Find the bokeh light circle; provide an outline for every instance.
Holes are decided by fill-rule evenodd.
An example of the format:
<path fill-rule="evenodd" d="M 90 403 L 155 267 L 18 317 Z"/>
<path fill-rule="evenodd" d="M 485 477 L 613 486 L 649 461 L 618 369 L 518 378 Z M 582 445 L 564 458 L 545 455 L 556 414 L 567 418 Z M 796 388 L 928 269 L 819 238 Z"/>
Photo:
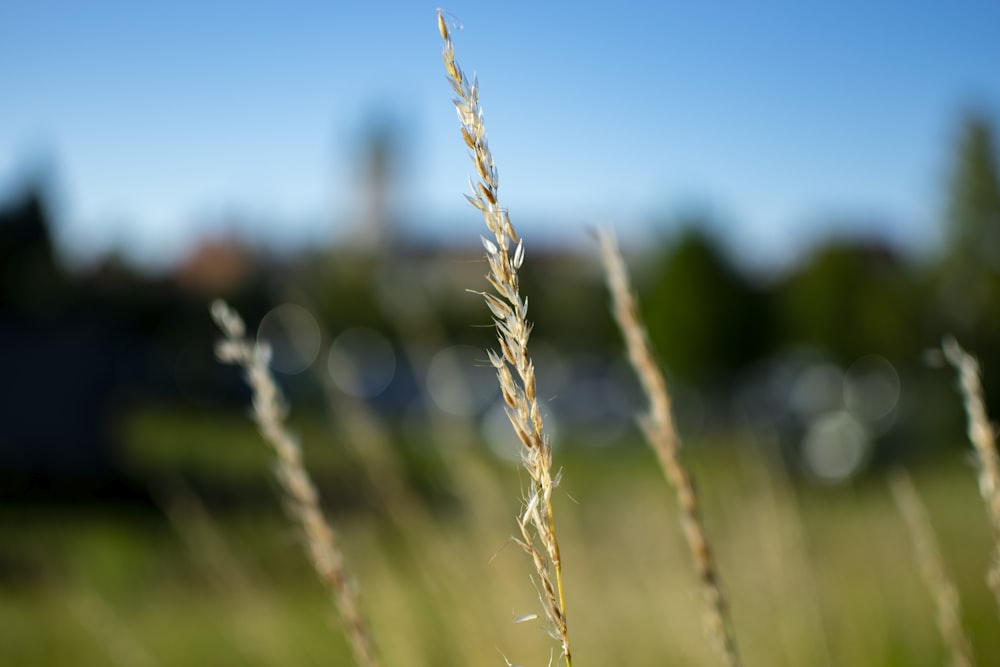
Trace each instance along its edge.
<path fill-rule="evenodd" d="M 844 387 L 844 401 L 846 408 L 863 421 L 871 423 L 879 422 L 891 416 L 897 406 L 900 396 L 900 378 L 894 366 L 884 357 L 877 355 L 869 355 L 858 360 L 849 368 L 845 376 Z"/>
<path fill-rule="evenodd" d="M 428 365 L 425 382 L 427 391 L 434 405 L 442 411 L 453 416 L 466 417 L 478 414 L 484 410 L 492 403 L 499 392 L 495 372 L 487 360 L 486 352 L 473 346 L 457 345 L 439 350 L 433 357 Z"/>
<path fill-rule="evenodd" d="M 830 483 L 843 482 L 859 472 L 867 461 L 871 448 L 871 439 L 868 430 L 847 410 L 839 410 L 823 415 L 811 423 L 803 438 L 801 446 L 801 459 L 806 470 L 818 480 Z"/>
<path fill-rule="evenodd" d="M 386 390 L 395 376 L 397 365 L 397 355 L 390 341 L 379 331 L 366 327 L 355 327 L 343 331 L 332 343 L 327 358 L 327 371 L 334 384 L 343 392 L 354 397 L 367 399 L 376 397 Z"/>
<path fill-rule="evenodd" d="M 308 368 L 318 356 L 321 343 L 321 334 L 319 325 L 314 316 L 304 307 L 291 303 L 286 303 L 275 307 L 262 318 L 257 331 L 257 343 L 270 345 L 272 353 L 270 365 L 273 370 L 286 374 L 298 374 Z"/>

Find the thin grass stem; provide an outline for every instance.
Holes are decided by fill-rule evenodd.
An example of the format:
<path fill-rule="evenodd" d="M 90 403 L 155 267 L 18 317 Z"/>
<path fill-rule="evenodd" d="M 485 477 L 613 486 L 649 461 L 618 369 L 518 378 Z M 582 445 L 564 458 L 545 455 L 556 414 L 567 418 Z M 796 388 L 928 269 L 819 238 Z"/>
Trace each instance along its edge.
<path fill-rule="evenodd" d="M 361 610 L 357 589 L 347 568 L 336 531 L 321 510 L 317 491 L 303 464 L 301 447 L 286 425 L 287 406 L 269 368 L 270 348 L 253 343 L 246 335 L 244 323 L 238 313 L 221 300 L 212 303 L 211 314 L 226 338 L 217 345 L 216 354 L 220 361 L 241 367 L 252 392 L 253 416 L 263 437 L 273 449 L 277 459 L 276 474 L 283 491 L 286 510 L 302 531 L 307 553 L 315 569 L 333 597 L 342 621 L 344 633 L 358 667 L 378 667 L 379 663 L 372 631 Z"/>
<path fill-rule="evenodd" d="M 700 504 L 692 476 L 680 456 L 680 441 L 673 421 L 670 398 L 665 379 L 656 361 L 654 351 L 640 316 L 637 302 L 633 294 L 626 268 L 614 237 L 608 231 L 599 231 L 598 236 L 607 283 L 612 299 L 613 314 L 624 338 L 628 357 L 649 402 L 649 410 L 638 420 L 646 439 L 653 450 L 668 481 L 675 488 L 681 512 L 681 524 L 700 579 L 707 609 L 706 620 L 706 633 L 716 650 L 722 663 L 728 667 L 738 667 L 741 663 L 724 590 L 701 513 Z"/>
<path fill-rule="evenodd" d="M 942 348 L 945 358 L 958 372 L 959 386 L 967 416 L 967 427 L 968 437 L 973 446 L 979 467 L 979 489 L 987 510 L 993 531 L 995 548 L 991 564 L 987 573 L 987 583 L 994 596 L 1000 615 L 1000 459 L 997 452 L 995 431 L 987 417 L 978 361 L 961 347 L 954 338 L 948 337 L 943 341 Z"/>
<path fill-rule="evenodd" d="M 938 628 L 944 642 L 950 653 L 950 667 L 974 667 L 976 663 L 971 643 L 962 625 L 961 618 L 961 605 L 958 590 L 946 571 L 940 549 L 924 505 L 920 498 L 909 474 L 902 470 L 896 470 L 889 477 L 890 489 L 906 525 L 913 545 L 915 557 L 925 584 L 934 601 Z"/>
<path fill-rule="evenodd" d="M 524 246 L 513 228 L 506 209 L 499 205 L 497 173 L 487 140 L 477 81 L 466 76 L 456 62 L 453 45 L 446 21 L 439 10 L 437 15 L 439 31 L 444 42 L 443 57 L 446 72 L 455 95 L 454 102 L 460 121 L 460 131 L 479 177 L 466 199 L 480 212 L 493 238 L 481 237 L 490 270 L 487 278 L 494 292 L 480 292 L 493 316 L 501 352 L 489 351 L 489 360 L 496 371 L 510 421 L 523 446 L 521 459 L 532 481 L 518 523 L 521 536 L 514 541 L 529 555 L 535 565 L 543 606 L 551 626 L 551 633 L 559 641 L 567 667 L 573 667 L 566 615 L 561 556 L 555 530 L 552 494 L 559 481 L 551 474 L 552 454 L 550 441 L 544 431 L 543 416 L 537 400 L 534 366 L 527 349 L 531 328 L 527 318 L 528 301 L 520 295 L 518 271 L 524 259 Z"/>

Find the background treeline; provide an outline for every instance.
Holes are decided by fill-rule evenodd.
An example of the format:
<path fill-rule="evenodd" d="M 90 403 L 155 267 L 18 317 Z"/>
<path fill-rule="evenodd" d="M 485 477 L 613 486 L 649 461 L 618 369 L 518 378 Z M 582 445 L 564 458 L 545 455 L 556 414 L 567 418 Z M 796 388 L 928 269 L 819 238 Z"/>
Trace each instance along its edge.
<path fill-rule="evenodd" d="M 278 303 L 293 302 L 310 309 L 328 338 L 350 327 L 365 326 L 382 332 L 396 346 L 450 342 L 488 348 L 493 342 L 487 319 L 479 298 L 465 289 L 484 283 L 481 249 L 393 242 L 363 247 L 336 246 L 277 257 L 231 240 L 206 246 L 205 258 L 154 277 L 113 256 L 77 273 L 63 267 L 53 248 L 51 211 L 43 186 L 35 185 L 4 203 L 0 212 L 0 358 L 11 371 L 0 406 L 4 466 L 91 468 L 102 456 L 113 458 L 114 418 L 129 406 L 151 401 L 243 406 L 246 397 L 237 380 L 213 362 L 207 303 L 224 296 L 253 323 Z M 681 388 L 704 395 L 716 421 L 727 422 L 732 398 L 765 362 L 805 351 L 844 367 L 869 354 L 887 359 L 905 379 L 921 372 L 925 351 L 950 332 L 982 359 L 988 400 L 1000 395 L 1000 311 L 1000 179 L 992 130 L 983 116 L 970 115 L 958 137 L 941 219 L 942 245 L 938 253 L 912 257 L 874 236 L 833 238 L 817 246 L 786 272 L 764 278 L 748 274 L 735 262 L 707 220 L 670 221 L 661 242 L 630 258 L 652 338 L 673 381 Z M 593 253 L 532 247 L 532 262 L 524 267 L 522 292 L 529 295 L 536 342 L 579 357 L 608 358 L 621 347 L 608 313 L 604 281 Z M 322 394 L 307 376 L 286 379 L 298 406 L 323 407 Z M 390 412 L 408 389 L 397 387 L 381 407 Z M 396 379 L 417 392 L 418 379 L 399 372 Z M 61 419 L 47 419 L 56 403 Z M 64 453 L 55 458 L 48 445 Z"/>

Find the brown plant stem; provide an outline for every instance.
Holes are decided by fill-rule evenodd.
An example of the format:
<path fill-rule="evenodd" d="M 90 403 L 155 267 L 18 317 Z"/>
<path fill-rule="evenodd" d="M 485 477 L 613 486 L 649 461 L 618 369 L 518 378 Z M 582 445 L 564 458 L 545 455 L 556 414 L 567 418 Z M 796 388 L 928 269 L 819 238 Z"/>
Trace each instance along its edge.
<path fill-rule="evenodd" d="M 968 437 L 975 451 L 979 469 L 979 489 L 987 510 L 993 532 L 995 549 L 992 562 L 987 573 L 987 583 L 994 596 L 1000 614 L 1000 458 L 997 451 L 995 430 L 987 417 L 978 361 L 961 347 L 954 338 L 948 337 L 941 343 L 945 358 L 958 372 L 959 386 L 967 416 Z"/>
<path fill-rule="evenodd" d="M 317 491 L 303 464 L 301 447 L 286 425 L 287 406 L 269 368 L 270 350 L 254 343 L 246 336 L 244 323 L 237 312 L 219 299 L 212 304 L 212 316 L 226 337 L 217 346 L 216 354 L 220 361 L 240 366 L 252 391 L 253 416 L 263 437 L 273 449 L 277 458 L 276 475 L 284 493 L 286 511 L 303 532 L 307 553 L 315 569 L 333 597 L 343 623 L 343 630 L 358 667 L 379 667 L 375 644 L 369 624 L 362 613 L 355 584 L 347 569 L 336 532 L 321 510 Z"/>
<path fill-rule="evenodd" d="M 898 470 L 889 476 L 889 486 L 896 504 L 905 522 L 913 544 L 916 559 L 926 586 L 934 600 L 939 631 L 951 654 L 950 667 L 975 667 L 972 645 L 961 624 L 960 601 L 957 588 L 946 572 L 942 556 L 925 508 L 909 475 L 904 470 Z"/>
<path fill-rule="evenodd" d="M 612 311 L 624 338 L 628 357 L 649 402 L 649 411 L 638 420 L 647 441 L 653 450 L 668 481 L 675 489 L 680 507 L 682 528 L 701 582 L 707 608 L 706 632 L 726 667 L 738 667 L 741 663 L 729 613 L 727 599 L 723 589 L 704 523 L 700 514 L 700 505 L 693 478 L 680 457 L 680 443 L 672 416 L 670 399 L 665 379 L 657 363 L 632 290 L 624 262 L 613 237 L 609 232 L 599 231 L 598 236 L 607 283 L 612 299 Z"/>

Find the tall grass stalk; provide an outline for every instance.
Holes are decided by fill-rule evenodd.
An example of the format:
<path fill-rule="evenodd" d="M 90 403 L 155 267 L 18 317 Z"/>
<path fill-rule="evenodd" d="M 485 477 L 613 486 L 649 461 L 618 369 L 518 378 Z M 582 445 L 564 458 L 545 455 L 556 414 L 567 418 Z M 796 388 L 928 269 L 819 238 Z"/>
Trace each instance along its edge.
<path fill-rule="evenodd" d="M 467 198 L 481 213 L 493 239 L 482 238 L 490 270 L 487 279 L 496 293 L 480 292 L 493 316 L 501 352 L 488 351 L 490 362 L 496 370 L 508 417 L 522 445 L 523 464 L 532 481 L 518 521 L 521 537 L 514 539 L 533 560 L 541 589 L 540 593 L 553 636 L 559 641 L 567 667 L 573 664 L 566 618 L 561 556 L 556 536 L 552 494 L 558 483 L 551 473 L 552 451 L 548 436 L 544 433 L 542 413 L 537 400 L 534 366 L 526 348 L 532 327 L 527 320 L 527 300 L 520 295 L 518 271 L 524 258 L 524 246 L 511 224 L 507 211 L 498 204 L 498 180 L 493 158 L 488 146 L 476 78 L 470 81 L 456 63 L 452 39 L 440 9 L 437 14 L 439 31 L 444 42 L 443 56 L 445 68 L 455 96 L 454 102 L 460 121 L 462 135 L 479 176 Z"/>
<path fill-rule="evenodd" d="M 810 544 L 801 502 L 779 448 L 777 438 L 761 433 L 755 443 L 755 450 L 744 459 L 757 485 L 761 508 L 751 512 L 755 526 L 750 530 L 759 537 L 762 550 L 760 564 L 754 567 L 773 582 L 766 587 L 775 605 L 776 630 L 773 639 L 780 639 L 786 648 L 786 661 L 795 664 L 801 663 L 817 667 L 833 665 L 824 604 L 814 555 L 810 551 Z M 788 621 L 776 620 L 779 615 Z M 801 656 L 804 647 L 808 652 Z"/>
<path fill-rule="evenodd" d="M 211 314 L 225 337 L 217 346 L 216 353 L 220 361 L 241 367 L 252 392 L 253 416 L 263 437 L 272 446 L 277 459 L 276 474 L 283 491 L 286 510 L 302 531 L 309 558 L 322 581 L 332 594 L 343 624 L 343 630 L 358 667 L 378 667 L 379 663 L 370 626 L 361 611 L 356 587 L 347 569 L 336 532 L 321 510 L 316 489 L 304 467 L 300 445 L 286 426 L 287 406 L 269 368 L 270 349 L 254 343 L 247 337 L 244 323 L 238 313 L 221 300 L 212 303 Z"/>
<path fill-rule="evenodd" d="M 195 491 L 182 482 L 174 481 L 169 487 L 156 494 L 155 500 L 189 553 L 193 563 L 218 595 L 231 599 L 248 600 L 258 593 L 245 564 L 231 548 L 221 527 L 202 502 Z M 259 626 L 243 615 L 235 615 L 227 634 L 235 658 L 245 663 L 276 666 L 285 664 L 287 660 L 277 648 L 281 640 L 270 633 L 262 633 Z"/>
<path fill-rule="evenodd" d="M 972 645 L 962 625 L 960 600 L 958 590 L 946 571 L 938 543 L 925 508 L 909 475 L 904 470 L 897 470 L 889 478 L 890 489 L 906 525 L 914 548 L 914 555 L 925 583 L 934 600 L 939 631 L 950 653 L 950 667 L 974 667 L 975 663 Z"/>
<path fill-rule="evenodd" d="M 722 663 L 728 667 L 737 667 L 741 664 L 727 602 L 700 509 L 700 504 L 692 477 L 680 456 L 680 442 L 672 417 L 670 399 L 663 374 L 657 364 L 650 340 L 640 317 L 638 305 L 632 291 L 624 262 L 613 236 L 608 231 L 599 231 L 598 235 L 602 260 L 611 297 L 613 314 L 623 335 L 629 360 L 649 401 L 649 411 L 638 420 L 646 440 L 655 452 L 666 478 L 676 491 L 681 512 L 682 527 L 698 573 L 707 605 L 706 632 L 716 649 Z"/>
<path fill-rule="evenodd" d="M 985 406 L 978 361 L 961 347 L 954 338 L 948 337 L 943 341 L 942 348 L 945 358 L 958 371 L 959 387 L 967 417 L 967 433 L 975 451 L 979 468 L 979 490 L 987 509 L 993 530 L 995 549 L 992 561 L 987 574 L 987 583 L 993 594 L 1000 614 L 1000 459 L 997 452 L 995 431 L 988 418 Z"/>
<path fill-rule="evenodd" d="M 212 518 L 194 491 L 182 483 L 175 483 L 169 491 L 161 492 L 155 500 L 196 563 L 199 569 L 222 594 L 244 594 L 251 590 L 251 581 L 242 563 L 230 549 L 220 528 Z"/>

